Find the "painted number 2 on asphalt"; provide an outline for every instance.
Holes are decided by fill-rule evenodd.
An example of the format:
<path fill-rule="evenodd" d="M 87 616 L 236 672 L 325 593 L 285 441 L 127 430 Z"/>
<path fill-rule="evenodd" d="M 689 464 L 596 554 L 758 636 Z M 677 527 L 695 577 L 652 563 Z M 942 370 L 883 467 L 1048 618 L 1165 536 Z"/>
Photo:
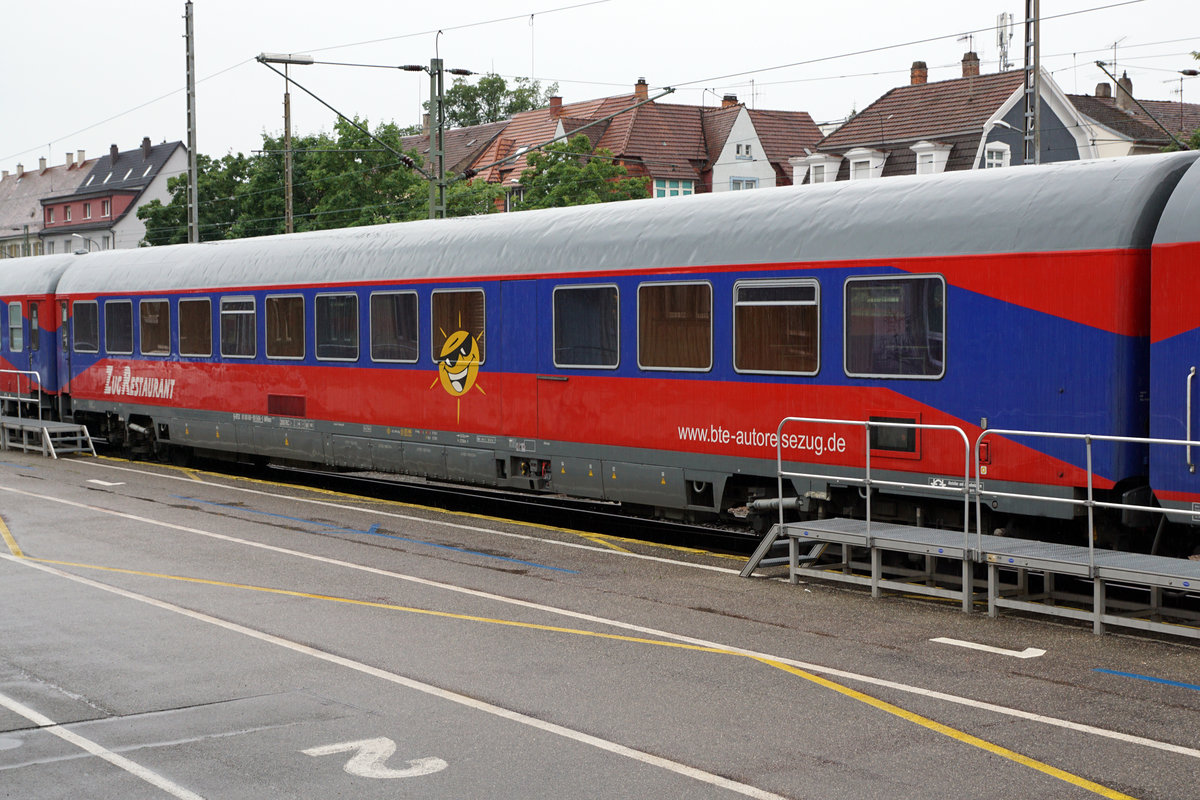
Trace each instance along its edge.
<path fill-rule="evenodd" d="M 449 765 L 444 760 L 433 757 L 417 759 L 407 762 L 406 768 L 395 769 L 385 766 L 385 762 L 395 753 L 396 745 L 391 739 L 384 737 L 339 743 L 305 749 L 302 753 L 315 757 L 348 752 L 354 752 L 353 757 L 342 767 L 347 773 L 362 777 L 381 779 L 387 779 L 417 777 L 432 774 L 444 769 Z"/>

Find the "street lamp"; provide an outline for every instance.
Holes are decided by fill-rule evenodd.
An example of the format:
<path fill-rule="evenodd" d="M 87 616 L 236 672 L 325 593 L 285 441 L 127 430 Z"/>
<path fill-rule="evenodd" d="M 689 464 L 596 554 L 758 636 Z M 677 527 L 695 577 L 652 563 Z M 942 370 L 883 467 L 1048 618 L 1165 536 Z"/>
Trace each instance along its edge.
<path fill-rule="evenodd" d="M 1190 68 L 1177 71 L 1181 74 L 1180 83 L 1180 129 L 1181 133 L 1187 133 L 1184 130 L 1184 109 L 1183 86 L 1183 77 L 1195 77 L 1200 75 L 1200 70 Z"/>
<path fill-rule="evenodd" d="M 91 252 L 92 245 L 94 244 L 93 240 L 87 237 L 81 235 L 77 233 L 73 233 L 70 235 L 74 238 L 78 238 L 86 242 L 87 242 L 87 252 Z"/>
<path fill-rule="evenodd" d="M 311 55 L 261 53 L 256 59 L 261 63 L 278 63 L 284 65 L 285 88 L 284 99 L 284 149 L 285 171 L 285 233 L 294 232 L 293 215 L 293 180 L 290 114 L 290 80 L 288 74 L 288 65 L 310 65 L 315 62 Z"/>

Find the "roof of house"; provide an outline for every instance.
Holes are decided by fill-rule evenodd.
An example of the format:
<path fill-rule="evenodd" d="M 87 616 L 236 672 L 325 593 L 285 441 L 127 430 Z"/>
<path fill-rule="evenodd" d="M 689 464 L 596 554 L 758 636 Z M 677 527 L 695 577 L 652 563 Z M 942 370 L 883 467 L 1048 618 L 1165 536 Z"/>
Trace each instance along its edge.
<path fill-rule="evenodd" d="M 447 171 L 451 173 L 459 173 L 472 163 L 476 158 L 509 124 L 509 120 L 461 128 L 453 128 L 445 130 L 444 135 L 445 160 Z M 415 150 L 422 156 L 425 168 L 429 169 L 431 165 L 430 146 L 430 134 L 425 133 L 401 138 L 401 145 L 406 150 Z"/>
<path fill-rule="evenodd" d="M 116 152 L 115 158 L 111 152 L 97 159 L 86 178 L 74 189 L 74 195 L 97 194 L 121 191 L 141 192 L 159 173 L 169 158 L 184 145 L 181 141 L 165 142 L 150 146 L 147 140 L 143 146 L 133 150 Z M 60 197 L 49 196 L 42 198 L 47 201 L 64 199 Z"/>
<path fill-rule="evenodd" d="M 1008 71 L 898 87 L 889 91 L 819 142 L 817 149 L 827 152 L 842 152 L 858 146 L 886 149 L 891 142 L 912 142 L 933 138 L 944 140 L 950 136 L 974 132 L 977 141 L 985 123 L 996 111 L 1023 83 L 1023 72 Z"/>
<path fill-rule="evenodd" d="M 484 180 L 515 186 L 528 164 L 528 152 L 553 138 L 560 124 L 567 134 L 606 117 L 611 118 L 582 130 L 594 147 L 607 149 L 638 173 L 652 177 L 698 180 L 719 156 L 744 105 L 710 109 L 698 106 L 650 102 L 637 105 L 645 99 L 634 93 L 533 110 L 517 114 L 474 162 Z M 820 138 L 820 131 L 806 112 L 766 111 L 750 110 L 751 118 L 761 139 L 766 157 L 786 176 L 787 158 L 800 154 Z M 495 162 L 514 156 L 502 165 Z"/>
<path fill-rule="evenodd" d="M 14 227 L 22 229 L 19 235 L 24 234 L 24 226 L 28 224 L 30 235 L 35 234 L 42 229 L 44 217 L 40 200 L 49 195 L 72 193 L 89 173 L 89 167 L 94 164 L 94 160 L 88 160 L 81 165 L 75 164 L 69 167 L 65 165 L 50 167 L 44 170 L 25 170 L 21 176 L 12 173 L 0 180 L 0 237 L 9 237 Z"/>

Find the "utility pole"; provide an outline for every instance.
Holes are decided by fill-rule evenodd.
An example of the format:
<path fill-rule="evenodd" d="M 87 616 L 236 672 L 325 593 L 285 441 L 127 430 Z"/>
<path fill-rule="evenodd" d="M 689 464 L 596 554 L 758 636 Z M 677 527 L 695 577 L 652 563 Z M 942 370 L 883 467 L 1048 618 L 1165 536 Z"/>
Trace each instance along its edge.
<path fill-rule="evenodd" d="M 263 64 L 278 63 L 284 65 L 285 88 L 283 105 L 284 109 L 284 160 L 285 182 L 285 233 L 294 233 L 293 203 L 293 164 L 291 134 L 290 95 L 290 80 L 288 70 L 290 65 L 310 65 L 315 62 L 311 55 L 276 53 L 263 52 L 255 59 Z"/>
<path fill-rule="evenodd" d="M 199 243 L 198 205 L 198 192 L 195 89 L 194 55 L 193 4 L 188 0 L 185 4 L 186 70 L 187 88 L 188 168 L 188 243 Z"/>
<path fill-rule="evenodd" d="M 1026 0 L 1025 41 L 1024 86 L 1024 164 L 1040 164 L 1041 139 L 1040 134 L 1040 17 L 1039 0 Z"/>
<path fill-rule="evenodd" d="M 433 119 L 436 123 L 436 130 L 431 132 L 431 157 L 434 169 L 434 178 L 430 186 L 430 219 L 444 219 L 446 215 L 446 192 L 444 134 L 444 78 L 443 61 L 439 58 L 431 59 L 429 71 L 431 82 L 431 106 L 434 113 Z"/>

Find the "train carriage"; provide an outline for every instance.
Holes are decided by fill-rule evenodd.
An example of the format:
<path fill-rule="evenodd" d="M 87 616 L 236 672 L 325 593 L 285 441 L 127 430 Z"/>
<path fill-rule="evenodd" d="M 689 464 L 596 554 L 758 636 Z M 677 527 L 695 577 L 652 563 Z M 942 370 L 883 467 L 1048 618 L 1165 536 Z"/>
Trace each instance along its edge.
<path fill-rule="evenodd" d="M 1185 174 L 1165 208 L 1154 239 L 1152 276 L 1151 383 L 1151 435 L 1156 439 L 1200 440 L 1200 323 L 1200 310 L 1195 299 L 1200 271 L 1200 163 Z M 1195 465 L 1200 462 L 1200 448 L 1155 444 L 1151 454 L 1151 481 L 1157 500 L 1165 508 L 1188 512 L 1167 514 L 1172 521 L 1200 525 L 1200 476 Z"/>
<path fill-rule="evenodd" d="M 72 263 L 72 257 L 63 255 L 6 260 L 0 270 L 0 393 L 5 414 L 38 416 L 38 405 L 44 405 L 46 414 L 57 413 L 56 402 L 59 393 L 58 368 L 60 319 L 55 294 L 58 279 Z"/>
<path fill-rule="evenodd" d="M 719 515 L 775 490 L 775 430 L 785 415 L 956 424 L 974 439 L 985 427 L 1145 436 L 1149 426 L 1150 248 L 1160 212 L 1196 154 L 1183 154 L 657 200 L 87 255 L 74 261 L 57 286 L 71 313 L 70 384 L 74 414 L 104 436 L 153 449 L 183 448 L 405 472 L 444 479 L 605 498 L 670 515 Z M 853 513 L 863 498 L 838 478 L 860 473 L 868 444 L 859 428 L 804 428 L 785 437 L 785 457 L 800 471 L 822 472 L 830 479 L 796 479 L 791 487 L 806 513 Z M 1084 451 L 1068 442 L 995 440 L 986 454 L 987 484 L 1022 494 L 1079 497 L 1086 482 Z M 962 447 L 924 431 L 878 433 L 869 443 L 878 474 L 926 484 L 962 478 Z M 1147 491 L 1147 447 L 1123 444 L 1096 448 L 1096 488 L 1115 498 Z M 900 520 L 959 526 L 960 506 L 938 504 L 935 491 L 883 495 L 873 512 Z M 996 501 L 993 519 L 1073 515 L 1069 506 L 1009 498 Z"/>

